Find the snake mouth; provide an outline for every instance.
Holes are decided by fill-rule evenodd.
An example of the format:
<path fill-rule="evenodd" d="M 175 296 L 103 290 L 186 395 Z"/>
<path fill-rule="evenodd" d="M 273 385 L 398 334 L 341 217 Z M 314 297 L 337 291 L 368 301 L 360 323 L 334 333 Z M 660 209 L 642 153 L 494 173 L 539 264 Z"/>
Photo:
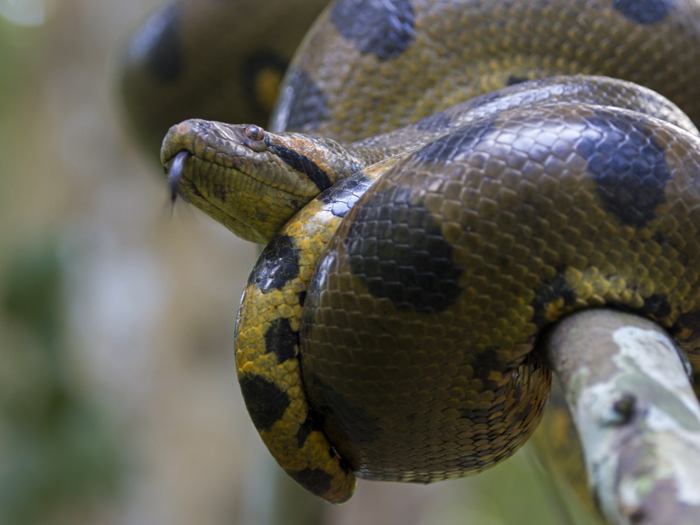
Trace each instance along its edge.
<path fill-rule="evenodd" d="M 246 126 L 232 126 L 204 121 L 193 120 L 184 122 L 170 129 L 164 140 L 161 155 L 173 201 L 179 196 L 225 226 L 239 237 L 253 242 L 266 244 L 289 218 L 320 192 L 313 182 L 303 179 L 275 158 L 259 140 L 250 140 L 246 135 Z M 248 135 L 257 138 L 255 130 L 248 130 Z"/>
<path fill-rule="evenodd" d="M 163 141 L 161 149 L 161 161 L 164 166 L 172 162 L 180 152 L 185 151 L 202 162 L 202 166 L 207 166 L 206 172 L 228 173 L 232 177 L 246 177 L 266 187 L 284 192 L 299 198 L 313 198 L 319 193 L 318 186 L 302 174 L 297 172 L 268 148 L 264 141 L 251 139 L 251 130 L 263 133 L 257 126 L 247 125 L 233 125 L 197 119 L 191 119 L 171 127 Z M 197 177 L 197 174 L 182 170 L 180 177 Z M 198 177 L 202 184 L 207 180 L 203 171 Z"/>

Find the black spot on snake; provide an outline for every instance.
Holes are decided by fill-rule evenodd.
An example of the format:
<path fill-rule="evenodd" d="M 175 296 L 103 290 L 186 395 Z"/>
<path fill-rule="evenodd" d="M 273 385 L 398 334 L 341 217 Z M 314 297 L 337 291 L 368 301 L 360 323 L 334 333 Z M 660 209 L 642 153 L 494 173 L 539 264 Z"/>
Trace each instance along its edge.
<path fill-rule="evenodd" d="M 463 127 L 458 128 L 430 142 L 415 152 L 415 158 L 421 161 L 433 163 L 451 161 L 459 156 L 466 155 L 472 152 L 475 145 L 480 141 L 490 136 L 497 131 L 494 124 L 498 116 L 494 114 L 476 120 Z"/>
<path fill-rule="evenodd" d="M 303 377 L 307 392 L 313 392 L 312 402 L 316 409 L 323 418 L 323 430 L 331 443 L 371 443 L 377 440 L 381 430 L 376 424 L 374 420 L 367 415 L 363 409 L 349 404 L 343 396 L 334 390 L 332 386 L 322 380 L 315 374 L 305 369 Z M 345 424 L 341 428 L 337 422 L 341 421 Z M 302 323 L 302 327 L 308 326 L 309 323 Z"/>
<path fill-rule="evenodd" d="M 438 132 L 448 128 L 453 120 L 446 111 L 441 111 L 418 121 L 415 125 L 416 128 L 421 131 L 434 132 Z"/>
<path fill-rule="evenodd" d="M 700 310 L 691 310 L 682 314 L 681 314 L 669 330 L 673 336 L 684 341 L 692 341 L 700 337 Z"/>
<path fill-rule="evenodd" d="M 616 216 L 623 224 L 638 227 L 642 227 L 649 221 L 655 218 L 655 207 L 665 201 L 664 188 L 672 176 L 665 160 L 665 148 L 648 125 L 625 113 L 598 109 L 595 114 L 587 119 L 588 128 L 582 132 L 582 137 L 573 148 L 588 162 L 588 170 L 593 176 L 597 184 L 596 192 L 603 202 L 606 210 Z"/>
<path fill-rule="evenodd" d="M 574 304 L 577 297 L 576 293 L 566 281 L 564 273 L 560 271 L 554 278 L 542 281 L 536 293 L 535 297 L 530 304 L 534 310 L 533 323 L 539 328 L 547 325 L 555 319 L 548 317 L 549 310 L 553 305 L 554 310 L 558 311 Z"/>
<path fill-rule="evenodd" d="M 296 435 L 298 447 L 301 449 L 309 435 L 314 431 L 321 431 L 325 420 L 324 414 L 313 408 L 309 408 L 306 418 L 300 427 Z M 333 452 L 332 456 L 336 454 Z"/>
<path fill-rule="evenodd" d="M 527 77 L 519 77 L 512 75 L 510 75 L 507 82 L 507 85 L 510 86 L 518 84 L 525 82 L 529 80 Z"/>
<path fill-rule="evenodd" d="M 258 111 L 269 111 L 265 100 L 263 100 L 258 90 L 257 80 L 260 75 L 267 72 L 278 75 L 281 80 L 287 68 L 288 62 L 273 51 L 260 51 L 251 55 L 245 60 L 241 77 L 245 93 L 250 104 L 254 106 Z"/>
<path fill-rule="evenodd" d="M 298 350 L 299 337 L 298 332 L 293 330 L 289 320 L 284 318 L 277 318 L 271 322 L 264 336 L 267 350 L 274 352 L 279 363 L 283 362 L 296 357 Z"/>
<path fill-rule="evenodd" d="M 619 11 L 623 16 L 636 23 L 647 25 L 658 23 L 664 20 L 668 13 L 672 11 L 675 5 L 675 0 L 613 0 L 613 8 Z"/>
<path fill-rule="evenodd" d="M 470 363 L 474 372 L 474 377 L 479 377 L 484 378 L 488 377 L 491 371 L 503 372 L 506 368 L 504 364 L 497 360 L 497 352 L 498 348 L 485 348 L 482 352 L 475 356 L 474 360 Z M 485 389 L 492 390 L 489 388 L 485 385 Z"/>
<path fill-rule="evenodd" d="M 343 217 L 347 214 L 357 201 L 367 190 L 374 183 L 364 173 L 359 172 L 337 183 L 316 198 L 325 204 L 324 209 L 330 211 L 334 216 Z"/>
<path fill-rule="evenodd" d="M 291 74 L 289 84 L 284 93 L 281 93 L 283 103 L 287 103 L 289 107 L 286 129 L 299 129 L 306 127 L 316 129 L 321 121 L 327 118 L 329 114 L 326 95 L 313 81 L 307 72 L 300 70 L 296 70 Z M 288 96 L 292 97 L 290 101 L 283 100 Z"/>
<path fill-rule="evenodd" d="M 355 42 L 355 47 L 363 54 L 372 53 L 382 60 L 394 58 L 401 54 L 415 38 L 415 15 L 413 5 L 408 0 L 339 0 L 334 5 L 330 14 L 330 19 L 341 36 Z"/>
<path fill-rule="evenodd" d="M 291 403 L 289 396 L 276 385 L 260 376 L 245 374 L 239 380 L 244 399 L 251 418 L 256 428 L 260 431 L 269 430 L 282 416 Z"/>
<path fill-rule="evenodd" d="M 316 186 L 321 192 L 331 187 L 331 182 L 327 173 L 309 158 L 295 151 L 283 146 L 268 143 L 268 147 L 287 164 L 295 170 L 305 174 Z"/>
<path fill-rule="evenodd" d="M 641 309 L 642 312 L 648 315 L 652 315 L 658 319 L 664 318 L 670 315 L 672 311 L 672 309 L 666 297 L 658 294 L 654 294 L 649 297 L 644 299 L 644 305 Z"/>
<path fill-rule="evenodd" d="M 156 14 L 141 30 L 139 34 L 134 37 L 132 47 L 137 54 L 145 54 L 146 62 L 149 70 L 156 79 L 164 83 L 176 81 L 181 75 L 183 68 L 183 56 L 180 38 L 181 9 L 179 4 L 173 4 Z"/>
<path fill-rule="evenodd" d="M 275 289 L 281 290 L 288 281 L 299 275 L 299 249 L 294 248 L 292 238 L 287 235 L 280 235 L 271 241 L 265 248 L 248 278 L 248 285 L 256 284 L 264 294 Z"/>
<path fill-rule="evenodd" d="M 441 312 L 456 301 L 461 290 L 458 280 L 464 269 L 451 263 L 452 247 L 442 236 L 442 218 L 428 212 L 414 199 L 414 189 L 397 185 L 375 193 L 366 201 L 348 229 L 345 241 L 351 273 L 364 281 L 370 294 L 376 298 L 388 298 L 398 310 L 412 308 L 419 312 Z"/>
<path fill-rule="evenodd" d="M 288 471 L 288 473 L 295 481 L 314 494 L 320 495 L 324 494 L 330 490 L 333 476 L 320 468 L 313 469 L 305 468 L 305 469 L 295 472 Z"/>

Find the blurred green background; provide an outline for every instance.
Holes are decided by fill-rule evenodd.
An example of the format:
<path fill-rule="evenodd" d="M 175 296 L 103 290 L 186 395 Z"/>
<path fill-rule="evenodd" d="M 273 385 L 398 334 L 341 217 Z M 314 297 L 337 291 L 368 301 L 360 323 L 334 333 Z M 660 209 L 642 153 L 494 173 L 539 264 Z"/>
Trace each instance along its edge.
<path fill-rule="evenodd" d="M 246 277 L 255 260 L 256 247 L 239 240 L 211 220 L 179 203 L 171 212 L 162 172 L 141 154 L 123 130 L 115 80 L 117 60 L 129 35 L 160 2 L 149 0 L 0 0 L 0 395 L 0 525 L 49 524 L 185 525 L 346 524 L 520 525 L 569 523 L 531 452 L 524 450 L 501 466 L 474 478 L 425 486 L 360 481 L 354 499 L 339 508 L 326 505 L 297 488 L 272 462 L 246 414 L 235 378 L 233 336 L 235 314 Z"/>

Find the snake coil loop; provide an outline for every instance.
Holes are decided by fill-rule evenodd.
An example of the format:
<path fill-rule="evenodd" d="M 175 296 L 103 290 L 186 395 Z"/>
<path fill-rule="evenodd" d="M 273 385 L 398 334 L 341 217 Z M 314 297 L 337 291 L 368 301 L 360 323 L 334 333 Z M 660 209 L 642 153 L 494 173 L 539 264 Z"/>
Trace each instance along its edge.
<path fill-rule="evenodd" d="M 696 0 L 385 0 L 335 0 L 320 17 L 290 66 L 268 132 L 255 125 L 237 126 L 192 119 L 170 129 L 160 155 L 170 170 L 173 190 L 244 238 L 268 244 L 249 277 L 236 324 L 236 357 L 240 384 L 251 418 L 274 457 L 289 474 L 310 491 L 336 504 L 352 496 L 355 475 L 371 479 L 428 482 L 476 473 L 511 455 L 533 433 L 546 402 L 551 374 L 533 350 L 539 333 L 564 314 L 581 308 L 609 305 L 649 316 L 670 330 L 696 367 L 700 361 L 700 144 L 694 122 L 700 121 L 700 70 L 697 66 L 700 5 Z"/>

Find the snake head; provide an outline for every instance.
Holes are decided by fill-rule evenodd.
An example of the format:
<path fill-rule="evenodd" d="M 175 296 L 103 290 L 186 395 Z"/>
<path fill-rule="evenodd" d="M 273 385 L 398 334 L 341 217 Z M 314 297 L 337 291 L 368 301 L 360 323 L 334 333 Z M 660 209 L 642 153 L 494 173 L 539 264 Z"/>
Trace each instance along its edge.
<path fill-rule="evenodd" d="M 192 119 L 171 127 L 165 138 L 161 150 L 161 160 L 169 174 L 169 179 L 173 192 L 223 224 L 241 238 L 265 244 L 287 220 L 318 193 L 318 188 L 307 178 L 292 169 L 273 152 L 266 143 L 267 133 L 256 125 L 232 125 Z"/>
<path fill-rule="evenodd" d="M 323 190 L 363 167 L 337 143 L 296 133 L 270 133 L 255 125 L 230 125 L 217 122 L 192 119 L 173 126 L 166 135 L 161 150 L 161 160 L 167 172 L 174 198 L 177 194 L 224 225 L 241 238 L 263 244 L 267 243 L 292 216 Z"/>

